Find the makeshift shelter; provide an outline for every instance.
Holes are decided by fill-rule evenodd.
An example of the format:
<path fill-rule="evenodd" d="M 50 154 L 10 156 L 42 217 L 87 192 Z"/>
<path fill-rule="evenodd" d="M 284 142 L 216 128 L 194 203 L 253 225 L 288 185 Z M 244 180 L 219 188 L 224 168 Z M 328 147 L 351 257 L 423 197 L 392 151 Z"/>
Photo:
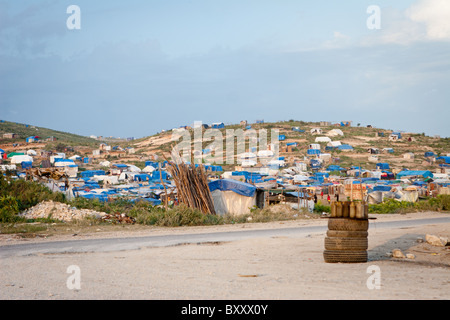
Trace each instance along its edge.
<path fill-rule="evenodd" d="M 220 129 L 225 128 L 225 126 L 223 122 L 219 122 L 217 123 L 213 123 L 211 124 L 211 128 L 216 129 Z"/>
<path fill-rule="evenodd" d="M 388 163 L 377 163 L 376 166 L 377 169 L 382 169 L 389 170 L 390 168 Z"/>
<path fill-rule="evenodd" d="M 443 160 L 443 162 L 447 163 L 445 164 L 450 164 L 450 156 L 439 156 L 441 157 L 437 157 L 436 160 L 438 161 Z"/>
<path fill-rule="evenodd" d="M 31 150 L 27 150 L 26 153 L 27 155 L 32 156 L 36 156 L 37 154 L 35 150 L 29 149 Z"/>
<path fill-rule="evenodd" d="M 29 136 L 31 137 L 27 137 L 26 140 L 27 143 L 30 143 L 38 141 L 39 137 L 37 136 Z"/>
<path fill-rule="evenodd" d="M 10 158 L 11 160 L 11 164 L 21 164 L 23 162 L 33 162 L 33 158 L 31 156 L 25 155 L 15 155 Z"/>
<path fill-rule="evenodd" d="M 250 213 L 250 209 L 256 206 L 257 200 L 256 202 L 257 189 L 254 185 L 247 183 L 231 179 L 220 179 L 208 183 L 213 200 L 216 213 L 222 215 L 226 214 L 241 215 Z"/>
<path fill-rule="evenodd" d="M 331 142 L 331 139 L 328 137 L 316 137 L 315 140 L 316 144 L 318 142 L 327 142 L 325 143 Z"/>
<path fill-rule="evenodd" d="M 319 155 L 321 153 L 319 149 L 308 149 L 307 152 L 308 155 Z"/>
<path fill-rule="evenodd" d="M 338 129 L 334 129 L 330 130 L 327 134 L 329 136 L 344 136 L 344 132 L 343 134 L 342 130 Z"/>
<path fill-rule="evenodd" d="M 406 177 L 416 177 L 429 178 L 433 178 L 433 174 L 431 171 L 427 171 L 423 170 L 424 171 L 416 170 L 404 170 L 398 173 L 397 174 L 397 179 L 403 178 Z"/>
<path fill-rule="evenodd" d="M 352 151 L 353 149 L 354 148 L 350 145 L 346 144 L 342 145 L 341 145 L 337 147 L 339 149 L 337 150 L 346 151 Z"/>
<path fill-rule="evenodd" d="M 342 145 L 340 141 L 332 141 L 328 142 L 327 146 L 330 147 L 337 147 L 341 145 Z"/>
<path fill-rule="evenodd" d="M 322 129 L 320 128 L 314 128 L 310 130 L 310 133 L 314 135 L 317 134 L 322 134 Z"/>

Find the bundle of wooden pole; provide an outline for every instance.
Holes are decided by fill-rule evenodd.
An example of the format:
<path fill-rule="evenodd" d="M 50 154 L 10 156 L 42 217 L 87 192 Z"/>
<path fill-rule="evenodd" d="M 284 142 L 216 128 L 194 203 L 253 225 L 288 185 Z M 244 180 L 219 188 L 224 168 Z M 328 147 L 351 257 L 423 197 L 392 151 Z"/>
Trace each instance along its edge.
<path fill-rule="evenodd" d="M 178 201 L 185 204 L 189 207 L 198 209 L 205 213 L 216 214 L 212 197 L 208 184 L 206 172 L 202 164 L 197 167 L 193 164 L 188 165 L 184 163 L 176 164 L 170 161 L 169 164 L 168 170 L 174 180 L 177 190 Z"/>

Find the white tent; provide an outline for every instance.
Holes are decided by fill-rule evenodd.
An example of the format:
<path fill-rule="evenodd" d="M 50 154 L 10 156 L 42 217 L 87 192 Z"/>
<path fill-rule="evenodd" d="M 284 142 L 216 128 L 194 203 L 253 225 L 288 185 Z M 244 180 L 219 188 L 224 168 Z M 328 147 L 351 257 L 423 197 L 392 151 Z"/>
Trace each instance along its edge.
<path fill-rule="evenodd" d="M 243 153 L 239 156 L 241 160 L 243 160 L 256 159 L 257 155 L 255 153 L 247 152 L 245 153 Z"/>
<path fill-rule="evenodd" d="M 30 156 L 36 156 L 37 154 L 35 150 L 29 149 L 31 150 L 27 150 L 26 154 Z"/>
<path fill-rule="evenodd" d="M 322 134 L 322 129 L 320 128 L 314 128 L 310 130 L 310 133 L 314 135 L 315 134 Z"/>
<path fill-rule="evenodd" d="M 241 165 L 243 166 L 241 167 L 251 167 L 256 165 L 257 163 L 256 161 L 252 160 L 244 160 Z"/>
<path fill-rule="evenodd" d="M 103 161 L 99 163 L 100 166 L 105 167 L 110 167 L 111 163 L 110 161 Z"/>
<path fill-rule="evenodd" d="M 133 172 L 141 172 L 142 170 L 138 167 L 134 165 L 128 165 L 128 171 Z"/>
<path fill-rule="evenodd" d="M 342 130 L 338 129 L 334 129 L 330 130 L 327 134 L 329 136 L 344 136 L 344 132 L 343 134 Z"/>
<path fill-rule="evenodd" d="M 327 145 L 327 146 L 336 147 L 341 145 L 341 142 L 339 141 L 330 141 Z"/>
<path fill-rule="evenodd" d="M 309 177 L 304 175 L 294 175 L 293 180 L 294 178 L 294 182 L 298 182 L 305 181 L 309 180 Z"/>
<path fill-rule="evenodd" d="M 320 144 L 310 144 L 309 147 L 309 149 L 315 149 L 319 150 L 321 149 Z"/>
<path fill-rule="evenodd" d="M 33 158 L 31 156 L 27 155 L 16 155 L 11 157 L 11 164 L 21 164 L 23 162 L 33 162 Z"/>
<path fill-rule="evenodd" d="M 151 173 L 157 169 L 150 165 L 146 166 L 142 171 L 143 172 Z"/>
<path fill-rule="evenodd" d="M 331 142 L 331 139 L 328 137 L 317 137 L 315 140 L 315 142 Z"/>

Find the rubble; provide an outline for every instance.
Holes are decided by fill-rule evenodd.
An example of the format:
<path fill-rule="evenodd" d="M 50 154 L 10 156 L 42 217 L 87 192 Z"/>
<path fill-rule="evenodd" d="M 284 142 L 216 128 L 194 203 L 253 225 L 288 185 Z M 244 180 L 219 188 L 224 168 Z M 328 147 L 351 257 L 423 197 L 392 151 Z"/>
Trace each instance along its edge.
<path fill-rule="evenodd" d="M 448 239 L 443 237 L 440 237 L 433 235 L 426 234 L 426 242 L 434 246 L 444 247 L 445 246 L 448 244 Z"/>
<path fill-rule="evenodd" d="M 20 214 L 20 216 L 30 219 L 45 218 L 50 218 L 66 222 L 83 219 L 88 217 L 99 218 L 105 216 L 105 213 L 92 210 L 88 209 L 79 209 L 70 206 L 66 204 L 57 202 L 49 201 L 44 201 L 35 206 L 28 209 Z"/>

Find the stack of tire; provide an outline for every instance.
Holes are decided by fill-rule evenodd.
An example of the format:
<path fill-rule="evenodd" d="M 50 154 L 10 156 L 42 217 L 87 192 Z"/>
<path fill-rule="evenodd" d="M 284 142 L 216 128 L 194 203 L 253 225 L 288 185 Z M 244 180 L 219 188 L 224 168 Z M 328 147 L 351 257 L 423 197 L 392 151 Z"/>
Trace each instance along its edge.
<path fill-rule="evenodd" d="M 367 262 L 368 258 L 367 250 L 368 248 L 368 232 L 369 222 L 367 216 L 363 215 L 361 218 L 345 217 L 339 217 L 333 216 L 328 219 L 328 228 L 327 235 L 325 238 L 325 248 L 323 255 L 325 262 L 330 263 L 358 263 Z"/>

